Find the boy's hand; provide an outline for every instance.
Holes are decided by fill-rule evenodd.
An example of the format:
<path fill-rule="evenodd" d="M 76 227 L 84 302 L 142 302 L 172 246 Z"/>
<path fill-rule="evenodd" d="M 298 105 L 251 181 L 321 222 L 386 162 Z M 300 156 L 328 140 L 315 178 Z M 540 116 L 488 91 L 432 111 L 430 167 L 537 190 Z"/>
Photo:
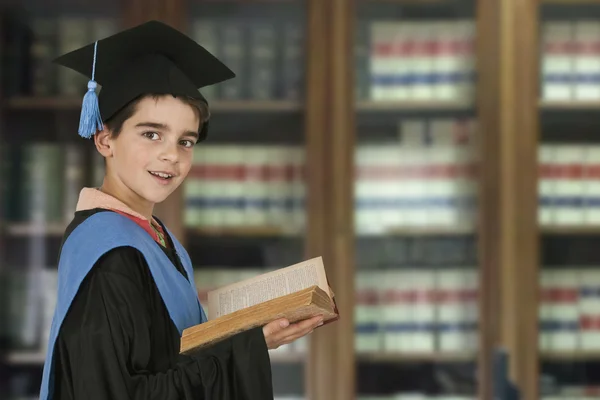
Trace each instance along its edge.
<path fill-rule="evenodd" d="M 273 321 L 263 327 L 263 331 L 266 341 L 268 349 L 276 349 L 282 345 L 288 344 L 301 337 L 311 333 L 314 329 L 323 323 L 323 316 L 318 316 L 309 319 L 290 324 L 288 320 L 284 318 Z"/>

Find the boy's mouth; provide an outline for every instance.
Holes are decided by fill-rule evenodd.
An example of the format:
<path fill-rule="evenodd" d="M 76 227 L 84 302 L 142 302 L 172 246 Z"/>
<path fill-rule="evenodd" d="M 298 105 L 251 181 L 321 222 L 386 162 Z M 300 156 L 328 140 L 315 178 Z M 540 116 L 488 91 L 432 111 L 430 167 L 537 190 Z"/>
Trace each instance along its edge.
<path fill-rule="evenodd" d="M 148 172 L 155 177 L 164 181 L 167 181 L 173 178 L 175 176 L 172 174 L 167 173 L 163 172 L 159 172 L 149 171 Z"/>

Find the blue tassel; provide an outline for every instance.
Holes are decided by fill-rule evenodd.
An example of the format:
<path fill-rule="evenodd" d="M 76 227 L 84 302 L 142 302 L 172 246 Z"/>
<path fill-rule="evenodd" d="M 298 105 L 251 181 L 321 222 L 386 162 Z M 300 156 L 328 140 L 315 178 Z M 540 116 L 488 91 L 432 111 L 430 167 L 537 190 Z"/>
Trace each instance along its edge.
<path fill-rule="evenodd" d="M 98 98 L 96 92 L 97 84 L 94 79 L 95 73 L 97 43 L 96 41 L 94 49 L 94 58 L 93 63 L 92 78 L 88 83 L 88 90 L 84 97 L 82 105 L 79 127 L 79 135 L 84 138 L 89 139 L 98 131 L 103 130 L 103 125 L 98 103 Z"/>

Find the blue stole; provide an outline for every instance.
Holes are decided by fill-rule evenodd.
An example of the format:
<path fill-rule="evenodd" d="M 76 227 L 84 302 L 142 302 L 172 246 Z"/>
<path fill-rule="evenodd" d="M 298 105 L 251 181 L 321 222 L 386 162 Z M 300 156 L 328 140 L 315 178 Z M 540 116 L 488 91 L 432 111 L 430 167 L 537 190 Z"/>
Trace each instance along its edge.
<path fill-rule="evenodd" d="M 170 315 L 180 334 L 187 328 L 208 321 L 200 303 L 194 281 L 193 267 L 187 252 L 167 228 L 167 230 L 189 278 L 189 281 L 178 271 L 165 253 L 145 230 L 129 218 L 114 212 L 107 211 L 97 213 L 91 216 L 74 229 L 65 242 L 62 249 L 58 269 L 58 297 L 50 333 L 40 392 L 40 400 L 51 400 L 53 396 L 54 382 L 54 348 L 62 323 L 81 284 L 100 257 L 115 247 L 130 246 L 140 251 L 143 255 Z"/>

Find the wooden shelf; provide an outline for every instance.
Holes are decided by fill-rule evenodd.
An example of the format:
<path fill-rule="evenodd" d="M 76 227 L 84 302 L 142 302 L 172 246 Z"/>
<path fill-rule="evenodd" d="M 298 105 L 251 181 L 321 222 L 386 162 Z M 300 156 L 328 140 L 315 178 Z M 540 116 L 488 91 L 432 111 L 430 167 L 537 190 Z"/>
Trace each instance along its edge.
<path fill-rule="evenodd" d="M 59 236 L 63 235 L 67 225 L 60 223 L 36 224 L 28 223 L 19 223 L 15 224 L 7 224 L 6 231 L 9 236 L 25 237 L 28 236 L 38 236 L 42 235 Z"/>
<path fill-rule="evenodd" d="M 234 226 L 230 227 L 187 227 L 187 232 L 193 235 L 208 236 L 232 236 L 241 237 L 245 236 L 252 237 L 262 237 L 285 236 L 293 237 L 296 236 L 300 236 L 299 234 L 288 232 L 282 228 L 275 226 Z"/>
<path fill-rule="evenodd" d="M 563 361 L 567 362 L 578 361 L 600 361 L 600 350 L 595 350 L 591 351 L 546 351 L 540 353 L 540 358 L 545 361 Z"/>
<path fill-rule="evenodd" d="M 296 112 L 303 110 L 303 105 L 301 102 L 281 100 L 264 101 L 244 100 L 238 101 L 216 101 L 210 102 L 211 111 L 218 112 Z M 8 100 L 6 105 L 8 109 L 15 110 L 77 110 L 81 107 L 82 97 L 15 97 Z"/>
<path fill-rule="evenodd" d="M 437 110 L 460 111 L 470 110 L 474 108 L 474 102 L 456 101 L 451 102 L 447 101 L 430 100 L 428 101 L 361 101 L 356 104 L 356 109 L 359 111 L 387 111 L 391 112 L 396 111 L 426 111 Z"/>
<path fill-rule="evenodd" d="M 41 352 L 35 351 L 27 352 L 29 351 L 19 352 L 9 353 L 7 359 L 7 365 L 42 365 L 45 361 L 46 354 Z"/>
<path fill-rule="evenodd" d="M 476 229 L 472 227 L 463 227 L 441 226 L 426 226 L 422 227 L 404 227 L 392 228 L 375 235 L 382 236 L 444 236 L 467 235 L 476 233 Z M 359 236 L 374 236 L 367 234 L 359 234 Z"/>
<path fill-rule="evenodd" d="M 565 111 L 575 111 L 582 110 L 580 111 L 591 110 L 600 110 L 600 101 L 581 101 L 577 100 L 557 101 L 540 100 L 539 105 L 540 109 L 551 111 L 549 110 L 558 111 L 562 110 Z M 598 2 L 600 6 L 600 0 Z"/>
<path fill-rule="evenodd" d="M 558 225 L 554 226 L 541 226 L 539 229 L 542 234 L 561 235 L 600 235 L 600 226 L 590 225 L 591 226 L 581 225 Z"/>
<path fill-rule="evenodd" d="M 385 352 L 363 353 L 356 353 L 356 357 L 357 361 L 368 362 L 385 362 L 404 363 L 427 362 L 467 362 L 476 360 L 476 352 L 444 352 L 422 353 L 399 353 Z"/>
<path fill-rule="evenodd" d="M 272 363 L 283 364 L 295 364 L 302 363 L 306 361 L 306 354 L 299 352 L 292 352 L 288 353 L 274 353 L 269 355 Z"/>
<path fill-rule="evenodd" d="M 18 352 L 10 353 L 7 358 L 7 363 L 14 366 L 19 365 L 44 365 L 46 355 L 45 353 L 32 351 L 33 352 L 22 351 L 24 352 Z M 298 352 L 292 352 L 290 353 L 278 353 L 270 354 L 270 359 L 272 363 L 283 364 L 293 364 L 305 362 L 306 358 L 305 354 Z"/>

